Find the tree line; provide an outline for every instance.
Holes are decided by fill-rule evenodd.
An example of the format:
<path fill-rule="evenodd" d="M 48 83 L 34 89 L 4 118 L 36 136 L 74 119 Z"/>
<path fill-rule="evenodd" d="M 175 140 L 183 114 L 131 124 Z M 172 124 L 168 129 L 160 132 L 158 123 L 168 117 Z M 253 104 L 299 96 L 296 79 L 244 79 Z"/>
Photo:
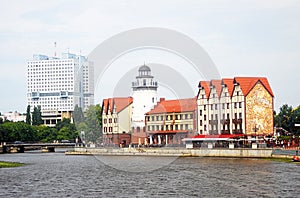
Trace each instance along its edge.
<path fill-rule="evenodd" d="M 285 104 L 281 106 L 278 113 L 274 112 L 274 126 L 285 135 L 300 135 L 300 127 L 294 125 L 296 124 L 300 124 L 300 106 L 294 107 L 287 104 Z"/>
<path fill-rule="evenodd" d="M 43 121 L 41 115 L 41 107 L 34 107 L 32 114 L 30 111 L 30 106 L 27 107 L 26 116 L 26 122 L 16 122 L 4 121 L 0 118 L 0 142 L 12 142 L 16 141 L 31 142 L 52 142 L 56 140 L 60 141 L 63 140 L 68 140 L 73 142 L 77 139 L 81 139 L 81 134 L 83 132 L 86 143 L 91 142 L 95 143 L 100 142 L 102 137 L 101 128 L 101 108 L 98 104 L 97 106 L 91 105 L 87 110 L 85 115 L 80 107 L 76 106 L 72 116 L 73 122 L 69 118 L 65 118 L 61 121 L 56 124 L 55 127 L 50 127 L 43 125 Z"/>

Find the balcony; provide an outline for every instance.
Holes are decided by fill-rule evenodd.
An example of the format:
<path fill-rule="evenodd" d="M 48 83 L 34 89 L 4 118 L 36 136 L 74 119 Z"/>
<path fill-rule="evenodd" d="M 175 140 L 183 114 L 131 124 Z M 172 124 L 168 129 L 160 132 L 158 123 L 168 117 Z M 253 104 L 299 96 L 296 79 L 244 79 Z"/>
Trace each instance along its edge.
<path fill-rule="evenodd" d="M 221 124 L 226 125 L 230 124 L 230 119 L 222 119 L 221 122 Z"/>
<path fill-rule="evenodd" d="M 234 119 L 232 120 L 233 124 L 241 124 L 243 120 L 241 119 Z"/>
<path fill-rule="evenodd" d="M 218 120 L 209 120 L 209 124 L 212 125 L 217 125 L 218 124 Z"/>

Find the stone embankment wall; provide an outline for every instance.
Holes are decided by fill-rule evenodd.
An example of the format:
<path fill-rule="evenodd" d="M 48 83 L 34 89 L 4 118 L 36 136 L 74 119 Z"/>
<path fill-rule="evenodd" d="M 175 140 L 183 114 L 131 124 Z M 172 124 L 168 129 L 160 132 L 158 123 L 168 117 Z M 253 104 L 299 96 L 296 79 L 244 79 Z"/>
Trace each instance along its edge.
<path fill-rule="evenodd" d="M 74 154 L 97 155 L 117 155 L 132 156 L 130 155 L 139 156 L 167 156 L 190 157 L 232 157 L 267 158 L 272 157 L 272 149 L 196 149 L 174 148 L 90 148 L 76 147 L 74 151 L 70 151 L 66 154 Z"/>

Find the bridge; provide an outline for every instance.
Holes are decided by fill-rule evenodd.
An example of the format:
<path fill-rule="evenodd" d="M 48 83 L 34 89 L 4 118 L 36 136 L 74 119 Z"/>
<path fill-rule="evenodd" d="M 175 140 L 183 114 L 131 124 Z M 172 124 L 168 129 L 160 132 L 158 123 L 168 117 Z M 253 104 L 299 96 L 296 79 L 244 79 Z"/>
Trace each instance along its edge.
<path fill-rule="evenodd" d="M 24 153 L 25 149 L 25 148 L 30 149 L 39 149 L 39 147 L 42 151 L 43 152 L 55 152 L 55 148 L 62 148 L 75 147 L 76 144 L 74 143 L 11 143 L 7 144 L 2 144 L 0 147 L 0 154 L 2 149 L 2 153 Z"/>

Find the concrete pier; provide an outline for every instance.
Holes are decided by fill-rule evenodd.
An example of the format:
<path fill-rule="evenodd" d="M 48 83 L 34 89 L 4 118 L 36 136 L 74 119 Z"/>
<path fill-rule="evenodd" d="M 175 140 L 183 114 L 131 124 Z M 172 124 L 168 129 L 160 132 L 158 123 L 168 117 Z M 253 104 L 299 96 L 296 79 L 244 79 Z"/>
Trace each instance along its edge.
<path fill-rule="evenodd" d="M 69 154 L 100 155 L 112 155 L 116 156 L 120 155 L 125 156 L 166 156 L 189 157 L 221 157 L 254 158 L 271 158 L 273 153 L 273 149 L 197 149 L 175 148 L 88 148 L 78 147 L 73 150 L 75 151 L 69 151 L 65 154 Z"/>

